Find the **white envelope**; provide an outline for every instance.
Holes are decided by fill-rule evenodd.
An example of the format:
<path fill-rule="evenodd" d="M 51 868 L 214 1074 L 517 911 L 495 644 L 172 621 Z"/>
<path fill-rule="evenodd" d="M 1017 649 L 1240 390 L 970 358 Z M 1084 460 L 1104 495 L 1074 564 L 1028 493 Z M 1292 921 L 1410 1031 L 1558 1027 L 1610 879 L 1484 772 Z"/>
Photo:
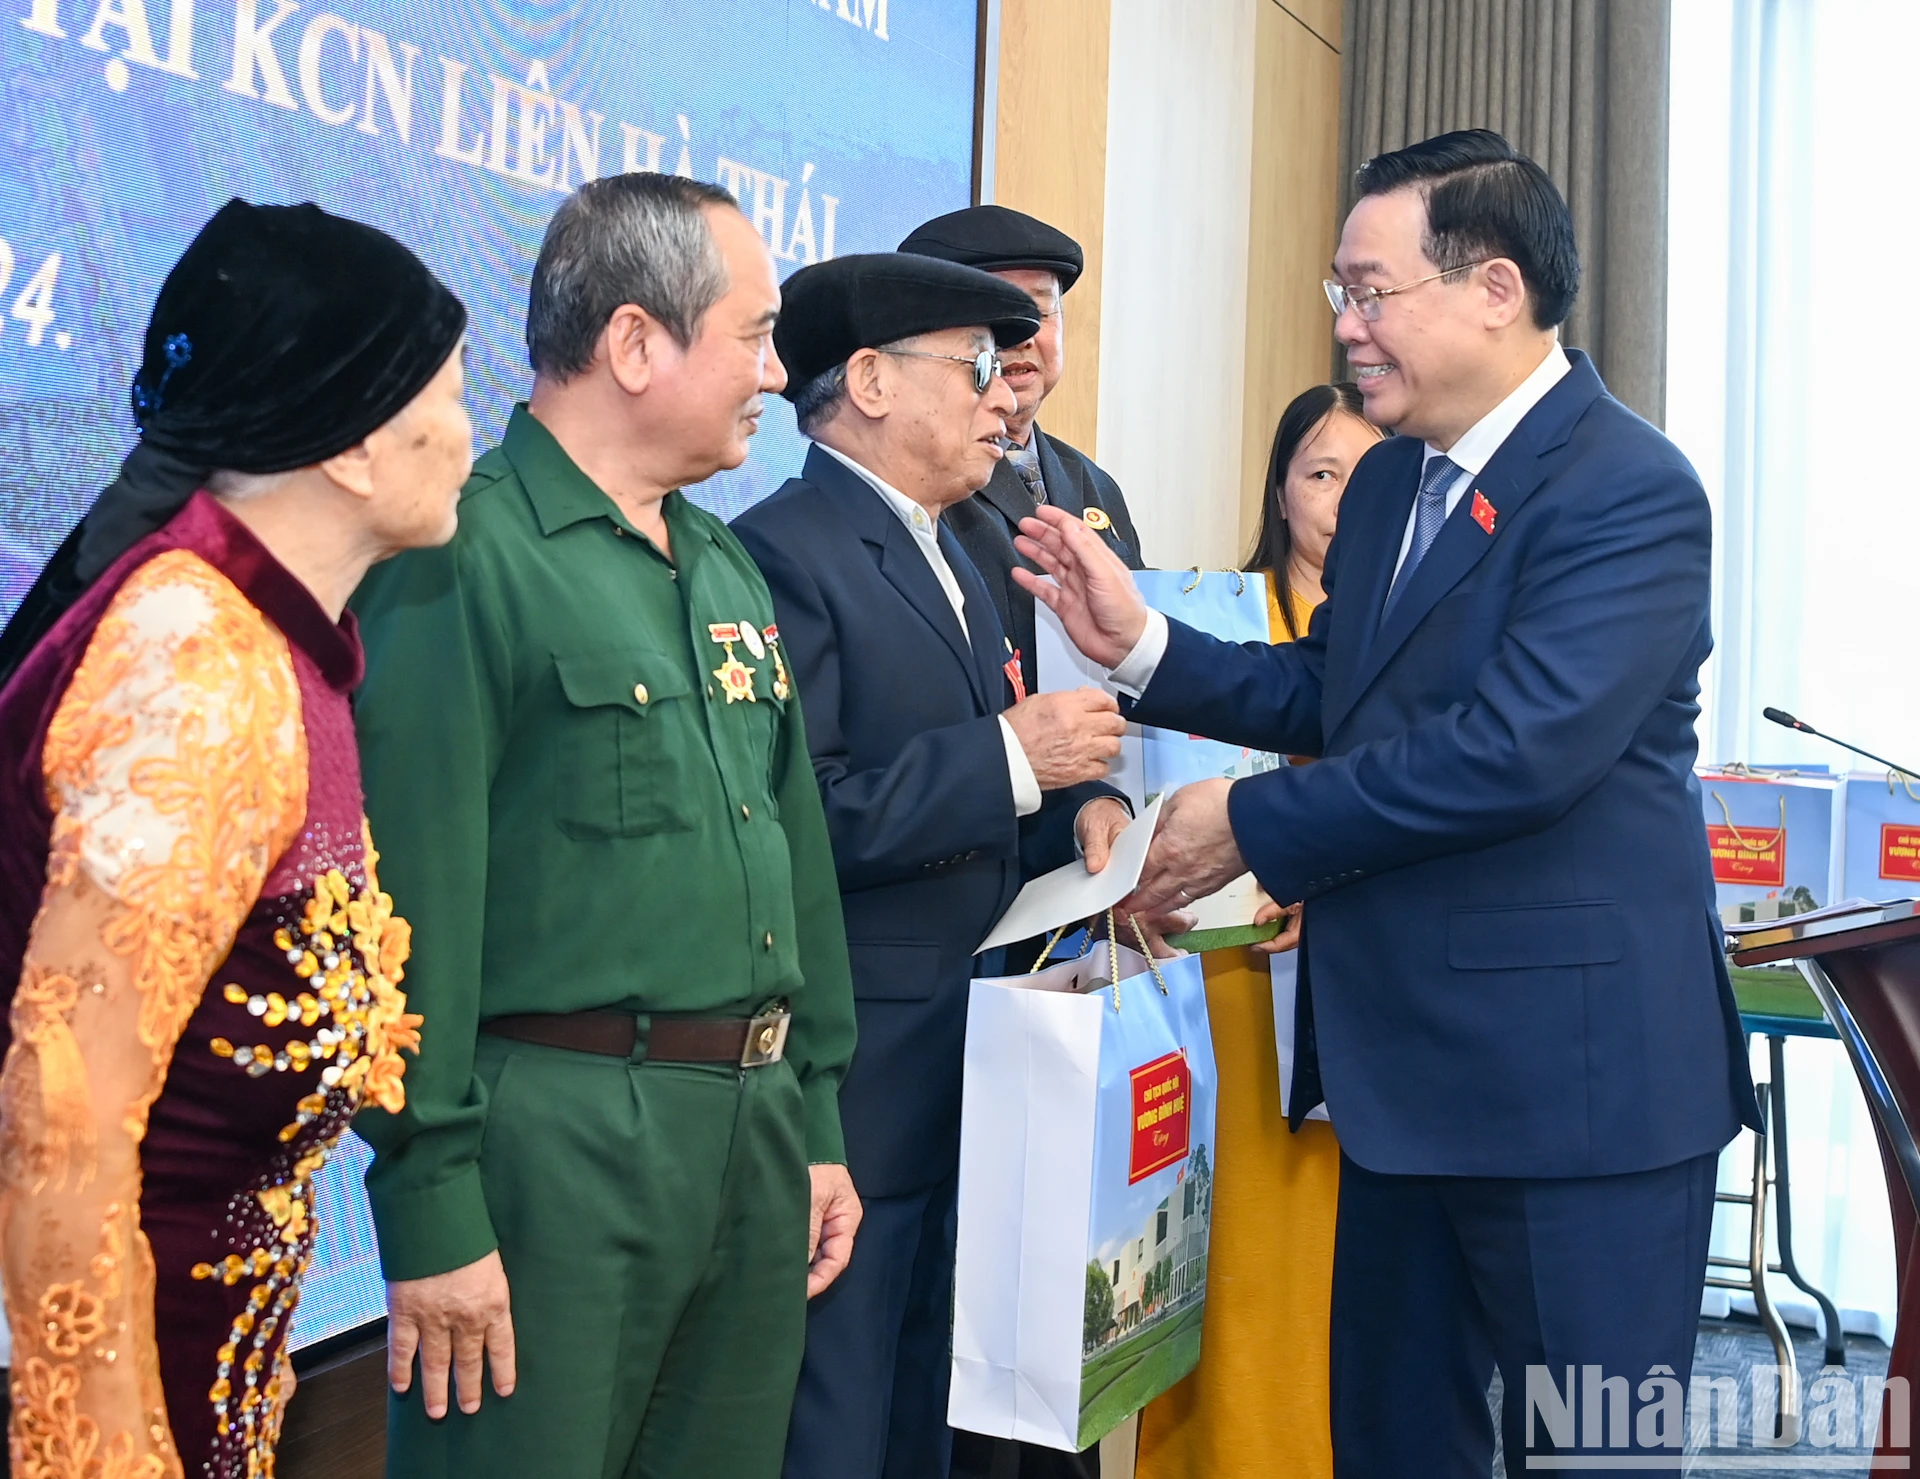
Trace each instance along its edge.
<path fill-rule="evenodd" d="M 1063 925 L 1101 915 L 1133 891 L 1140 877 L 1162 804 L 1159 798 L 1118 835 L 1106 867 L 1100 873 L 1091 873 L 1079 859 L 1027 883 L 979 948 L 979 952 L 1049 933 Z"/>

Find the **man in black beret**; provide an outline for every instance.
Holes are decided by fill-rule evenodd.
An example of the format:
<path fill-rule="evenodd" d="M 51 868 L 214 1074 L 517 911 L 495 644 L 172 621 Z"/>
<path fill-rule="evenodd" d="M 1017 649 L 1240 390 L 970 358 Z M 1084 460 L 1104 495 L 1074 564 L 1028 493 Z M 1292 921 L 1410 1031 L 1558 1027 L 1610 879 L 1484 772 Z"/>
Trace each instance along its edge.
<path fill-rule="evenodd" d="M 948 523 L 986 581 L 1002 621 L 1018 652 L 1025 691 L 1036 691 L 1033 600 L 1012 581 L 1011 569 L 1025 563 L 1012 544 L 1020 518 L 1031 516 L 1038 503 L 1049 503 L 1084 519 L 1131 568 L 1144 568 L 1140 543 L 1120 488 L 1091 458 L 1035 425 L 1042 404 L 1062 378 L 1065 358 L 1064 297 L 1084 270 L 1083 250 L 1071 237 L 1038 219 L 1003 206 L 987 204 L 963 209 L 926 221 L 901 242 L 899 250 L 972 266 L 989 272 L 1030 295 L 1041 324 L 1028 340 L 1003 350 L 1004 375 L 1017 403 L 1007 421 L 1006 456 L 977 498 L 952 510 Z"/>
<path fill-rule="evenodd" d="M 1041 405 L 1063 377 L 1066 350 L 1063 299 L 1085 269 L 1082 248 L 1073 238 L 1041 220 L 1000 205 L 987 204 L 960 209 L 925 222 L 902 241 L 899 250 L 968 265 L 990 273 L 1029 295 L 1041 322 L 1032 337 L 1002 352 L 1006 379 L 1017 405 L 1007 420 L 1006 455 L 977 496 L 951 510 L 946 521 L 984 579 L 1017 654 L 1023 692 L 1037 691 L 1034 600 L 1011 578 L 1014 567 L 1035 568 L 1017 553 L 1013 542 L 1020 521 L 1046 502 L 1081 517 L 1130 568 L 1144 568 L 1140 542 L 1119 485 L 1089 457 L 1035 425 Z M 1098 1473 L 1098 1447 L 1078 1456 L 962 1433 L 955 1440 L 955 1475 L 1020 1475 L 1022 1479 L 1089 1479 Z"/>
<path fill-rule="evenodd" d="M 1101 778 L 1124 730 L 1113 701 L 1092 688 L 1013 700 L 1009 647 L 989 593 L 945 520 L 993 474 L 1016 399 L 1003 379 L 995 345 L 1030 342 L 1039 320 L 1028 293 L 981 271 L 920 256 L 888 254 L 832 259 L 792 275 L 775 335 L 802 431 L 814 441 L 801 473 L 731 526 L 765 574 L 801 700 L 839 879 L 853 975 L 858 1045 L 839 1099 L 849 1166 L 866 1210 L 858 1242 L 842 1279 L 813 1302 L 787 1452 L 785 1479 L 937 1479 L 947 1473 L 950 1436 L 946 1421 L 962 1066 L 969 977 L 999 972 L 998 961 L 976 970 L 973 953 L 1028 876 L 1071 861 L 1077 841 L 1097 869 L 1129 814 Z"/>

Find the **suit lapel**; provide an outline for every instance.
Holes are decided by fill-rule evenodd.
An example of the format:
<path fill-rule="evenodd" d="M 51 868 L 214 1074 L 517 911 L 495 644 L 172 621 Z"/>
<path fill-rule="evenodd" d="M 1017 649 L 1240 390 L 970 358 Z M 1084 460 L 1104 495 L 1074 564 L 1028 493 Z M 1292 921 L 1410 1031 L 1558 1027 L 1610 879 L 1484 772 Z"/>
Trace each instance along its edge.
<path fill-rule="evenodd" d="M 910 533 L 877 490 L 818 446 L 809 449 L 803 477 L 835 496 L 874 557 L 881 574 L 933 630 L 964 669 L 977 701 L 986 707 L 987 699 L 975 654 L 938 579 Z M 952 565 L 957 544 L 945 534 L 942 545 Z M 985 604 L 986 594 L 982 588 L 979 599 Z"/>
<path fill-rule="evenodd" d="M 1062 458 L 1049 437 L 1036 427 L 1034 433 L 1038 445 L 1041 470 L 1049 501 L 1083 520 L 1089 508 L 1099 508 L 1109 516 L 1105 527 L 1097 530 L 1103 542 L 1129 565 L 1137 567 L 1137 553 L 1122 534 L 1112 511 L 1101 505 L 1097 486 L 1082 464 Z"/>
<path fill-rule="evenodd" d="M 972 648 L 939 581 L 912 536 L 893 513 L 882 505 L 881 510 L 891 525 L 879 554 L 880 572 L 935 631 L 965 671 L 976 698 L 984 705 L 985 698 Z"/>
<path fill-rule="evenodd" d="M 1416 450 L 1402 476 L 1402 491 L 1390 506 L 1399 508 L 1400 518 L 1378 532 L 1386 538 L 1376 550 L 1363 620 L 1373 632 L 1362 646 L 1357 669 L 1337 711 L 1323 702 L 1323 731 L 1328 738 L 1434 606 L 1466 576 L 1506 532 L 1522 507 L 1548 479 L 1547 454 L 1564 444 L 1576 421 L 1605 389 L 1586 355 L 1574 350 L 1571 369 L 1521 421 L 1466 490 L 1390 612 L 1380 616 L 1417 482 L 1421 459 Z M 1483 501 L 1493 527 L 1489 529 L 1473 516 Z"/>
<path fill-rule="evenodd" d="M 1036 427 L 1032 432 L 1043 483 L 1050 503 L 1078 517 L 1083 515 L 1087 506 L 1087 491 L 1072 474 L 1044 434 Z"/>
<path fill-rule="evenodd" d="M 1322 704 L 1323 734 L 1330 737 L 1357 697 L 1356 679 L 1378 631 L 1384 600 L 1415 493 L 1422 443 L 1410 438 L 1398 438 L 1370 451 L 1356 470 L 1343 504 L 1351 516 L 1336 528 L 1339 579 L 1332 596 L 1333 625 L 1330 631 Z"/>
<path fill-rule="evenodd" d="M 984 581 L 955 534 L 942 521 L 938 527 L 939 544 L 963 594 L 967 628 L 976 670 L 988 711 L 997 713 L 1006 688 L 1005 663 L 1012 655 Z"/>
<path fill-rule="evenodd" d="M 1033 516 L 1036 505 L 1009 460 L 1004 457 L 996 465 L 988 483 L 972 496 L 988 504 L 1006 519 L 1011 530 L 1017 533 L 1020 519 Z"/>

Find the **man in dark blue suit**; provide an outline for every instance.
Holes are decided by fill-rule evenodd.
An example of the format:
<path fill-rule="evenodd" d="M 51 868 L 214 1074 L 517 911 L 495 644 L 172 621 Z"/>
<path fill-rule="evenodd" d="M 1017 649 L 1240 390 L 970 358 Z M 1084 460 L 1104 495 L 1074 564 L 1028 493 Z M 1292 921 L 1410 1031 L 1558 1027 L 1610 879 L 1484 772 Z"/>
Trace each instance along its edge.
<path fill-rule="evenodd" d="M 988 480 L 1014 399 L 1000 375 L 996 347 L 1030 338 L 1039 319 L 1026 293 L 974 268 L 911 255 L 882 254 L 823 262 L 788 279 L 775 338 L 803 432 L 815 440 L 802 473 L 731 526 L 765 573 L 800 697 L 842 891 L 860 1042 L 839 1098 L 850 1169 L 865 1215 L 848 1270 L 810 1308 L 806 1350 L 787 1448 L 787 1479 L 943 1479 L 948 1467 L 947 1395 L 962 1064 L 968 987 L 975 951 L 1028 875 L 1072 861 L 1077 840 L 1095 869 L 1130 816 L 1101 778 L 1125 728 L 1112 698 L 1092 688 L 1010 702 L 1010 650 L 985 586 L 939 515 Z"/>
<path fill-rule="evenodd" d="M 1296 1116 L 1324 1096 L 1343 1147 L 1331 1346 L 1335 1470 L 1349 1477 L 1487 1475 L 1494 1437 L 1484 1394 L 1500 1369 L 1507 1473 L 1523 1473 L 1526 1453 L 1681 1453 L 1683 1423 L 1657 1399 L 1688 1388 L 1720 1147 L 1757 1117 L 1721 946 L 1693 767 L 1698 669 L 1709 652 L 1710 509 L 1693 471 L 1668 440 L 1609 396 L 1588 359 L 1556 341 L 1579 282 L 1570 216 L 1547 175 L 1496 135 L 1477 130 L 1435 138 L 1366 165 L 1327 288 L 1372 419 L 1400 433 L 1365 456 L 1348 487 L 1309 636 L 1290 647 L 1230 646 L 1146 612 L 1118 560 L 1050 509 L 1024 524 L 1023 547 L 1058 583 L 1020 576 L 1136 700 L 1136 719 L 1322 760 L 1233 783 L 1199 783 L 1171 798 L 1132 908 L 1202 896 L 1249 866 L 1276 900 L 1307 900 L 1297 1027 L 1310 1070 L 1292 1098 Z"/>

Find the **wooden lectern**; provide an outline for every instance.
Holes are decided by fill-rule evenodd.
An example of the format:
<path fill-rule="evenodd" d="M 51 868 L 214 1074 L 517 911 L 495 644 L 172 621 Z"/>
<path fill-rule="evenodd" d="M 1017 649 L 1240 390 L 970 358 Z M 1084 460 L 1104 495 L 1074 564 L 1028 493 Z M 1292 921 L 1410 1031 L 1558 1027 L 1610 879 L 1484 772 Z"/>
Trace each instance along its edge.
<path fill-rule="evenodd" d="M 1912 1127 L 1920 1121 L 1920 902 L 1907 901 L 1857 912 L 1781 922 L 1779 927 L 1744 935 L 1732 960 L 1741 967 L 1791 960 L 1813 990 L 1846 1049 L 1871 1110 L 1887 1175 L 1896 1249 L 1899 1305 L 1888 1376 L 1906 1378 L 1910 1391 L 1920 1390 L 1920 1154 Z M 1881 1454 L 1908 1453 L 1882 1446 Z M 1898 1433 L 1904 1422 L 1880 1431 Z"/>

